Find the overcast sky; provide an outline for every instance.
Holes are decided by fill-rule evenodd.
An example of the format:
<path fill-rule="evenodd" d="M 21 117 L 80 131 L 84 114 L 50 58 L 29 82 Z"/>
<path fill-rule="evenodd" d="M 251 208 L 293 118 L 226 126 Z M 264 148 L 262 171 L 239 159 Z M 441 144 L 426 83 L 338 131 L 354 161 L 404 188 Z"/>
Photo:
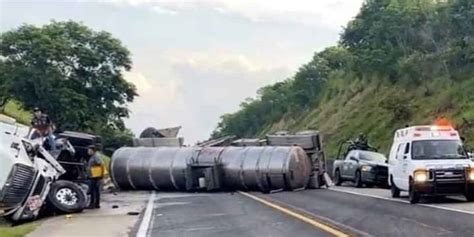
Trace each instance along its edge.
<path fill-rule="evenodd" d="M 207 139 L 219 120 L 220 115 L 236 111 L 241 101 L 248 97 L 254 97 L 258 88 L 291 77 L 300 66 L 310 60 L 314 52 L 336 44 L 343 26 L 357 14 L 363 0 L 173 0 L 59 0 L 51 1 L 29 0 L 0 0 L 0 31 L 6 31 L 25 23 L 40 25 L 45 24 L 52 20 L 71 20 L 79 21 L 96 30 L 108 31 L 121 40 L 132 53 L 133 67 L 132 71 L 126 74 L 126 79 L 137 86 L 140 97 L 129 107 L 132 113 L 126 123 L 137 135 L 147 126 L 162 127 L 182 125 L 181 135 L 185 137 L 185 142 L 189 144 Z"/>

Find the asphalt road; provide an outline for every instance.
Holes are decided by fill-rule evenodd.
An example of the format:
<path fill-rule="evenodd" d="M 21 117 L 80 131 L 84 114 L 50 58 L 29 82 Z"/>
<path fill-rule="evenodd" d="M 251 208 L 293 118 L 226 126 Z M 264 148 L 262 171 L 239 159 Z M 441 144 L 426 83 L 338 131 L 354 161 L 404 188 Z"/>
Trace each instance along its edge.
<path fill-rule="evenodd" d="M 279 237 L 296 236 L 300 237 L 311 236 L 332 236 L 330 234 L 283 213 L 240 194 L 221 193 L 205 194 L 158 193 L 156 197 L 153 207 L 152 217 L 149 225 L 147 236 L 186 237 L 238 237 L 242 236 L 249 237 Z"/>
<path fill-rule="evenodd" d="M 208 237 L 217 236 L 231 237 L 250 236 L 334 236 L 339 234 L 326 230 L 325 227 L 332 228 L 350 236 L 415 236 L 419 237 L 428 236 L 474 236 L 474 203 L 465 202 L 462 198 L 449 198 L 433 200 L 425 200 L 423 204 L 411 205 L 404 199 L 390 199 L 389 190 L 379 189 L 363 189 L 347 187 L 334 187 L 329 190 L 308 190 L 297 192 L 284 192 L 272 194 L 252 193 L 214 193 L 200 194 L 178 193 L 158 193 L 151 204 L 151 217 L 146 226 L 146 236 L 204 236 Z M 316 224 L 310 224 L 311 220 L 315 220 Z"/>
<path fill-rule="evenodd" d="M 474 236 L 474 215 L 455 211 L 435 208 L 430 206 L 418 205 L 412 205 L 408 203 L 365 196 L 331 190 L 307 190 L 300 192 L 285 192 L 267 195 L 257 193 L 253 193 L 258 196 L 274 202 L 307 212 L 331 223 L 337 225 L 350 231 L 352 230 L 356 235 L 381 236 L 416 236 L 420 237 L 427 236 Z M 466 205 L 474 205 L 470 203 Z"/>
<path fill-rule="evenodd" d="M 422 198 L 420 203 L 416 205 L 426 206 L 436 208 L 446 209 L 460 212 L 464 212 L 469 213 L 474 215 L 474 202 L 467 202 L 464 196 L 461 195 L 457 196 L 452 196 L 436 198 Z M 361 195 L 394 201 L 408 203 L 408 192 L 401 192 L 401 198 L 392 198 L 391 194 L 389 189 L 373 188 L 357 188 L 349 184 L 345 184 L 344 187 L 331 187 L 331 191 L 332 190 L 349 193 L 352 194 Z"/>

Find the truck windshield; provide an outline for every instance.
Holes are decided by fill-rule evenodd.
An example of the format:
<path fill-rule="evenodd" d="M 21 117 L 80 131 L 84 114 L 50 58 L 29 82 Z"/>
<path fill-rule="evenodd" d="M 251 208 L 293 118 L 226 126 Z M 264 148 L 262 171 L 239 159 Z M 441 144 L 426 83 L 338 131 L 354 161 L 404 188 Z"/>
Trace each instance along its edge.
<path fill-rule="evenodd" d="M 415 159 L 466 159 L 468 158 L 467 154 L 464 149 L 462 144 L 460 141 L 452 140 L 426 140 L 422 141 L 414 141 L 412 144 L 412 158 Z"/>
<path fill-rule="evenodd" d="M 386 157 L 382 154 L 374 152 L 360 152 L 360 159 L 363 160 L 369 161 L 384 162 L 386 161 Z"/>

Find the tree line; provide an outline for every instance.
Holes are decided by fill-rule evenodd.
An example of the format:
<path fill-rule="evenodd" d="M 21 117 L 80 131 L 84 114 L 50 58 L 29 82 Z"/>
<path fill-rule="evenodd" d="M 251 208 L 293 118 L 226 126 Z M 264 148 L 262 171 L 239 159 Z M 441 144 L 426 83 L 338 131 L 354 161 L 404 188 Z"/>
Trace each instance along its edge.
<path fill-rule="evenodd" d="M 470 0 L 366 0 L 356 17 L 344 29 L 337 45 L 316 53 L 310 62 L 300 67 L 294 76 L 283 81 L 259 89 L 256 98 L 247 98 L 240 106 L 237 112 L 223 115 L 211 137 L 217 137 L 227 135 L 236 135 L 240 137 L 256 136 L 263 128 L 279 121 L 287 114 L 297 114 L 317 105 L 320 101 L 328 81 L 342 74 L 349 75 L 348 80 L 385 80 L 391 83 L 408 84 L 412 86 L 420 86 L 424 81 L 438 79 L 449 80 L 454 83 L 460 79 L 459 75 L 473 72 L 474 56 L 474 1 Z M 398 105 L 393 105 L 395 110 L 400 110 Z"/>
<path fill-rule="evenodd" d="M 12 100 L 19 102 L 24 110 L 30 110 L 35 107 L 39 107 L 49 115 L 59 131 L 71 130 L 98 134 L 103 136 L 105 152 L 109 154 L 116 148 L 128 143 L 133 135 L 125 126 L 122 120 L 130 115 L 126 105 L 133 101 L 137 95 L 136 88 L 124 79 L 123 72 L 131 69 L 132 65 L 130 53 L 119 40 L 114 38 L 110 33 L 102 31 L 98 32 L 94 31 L 82 24 L 73 21 L 59 22 L 54 21 L 49 24 L 39 27 L 25 24 L 15 29 L 0 34 L 0 107 Z"/>

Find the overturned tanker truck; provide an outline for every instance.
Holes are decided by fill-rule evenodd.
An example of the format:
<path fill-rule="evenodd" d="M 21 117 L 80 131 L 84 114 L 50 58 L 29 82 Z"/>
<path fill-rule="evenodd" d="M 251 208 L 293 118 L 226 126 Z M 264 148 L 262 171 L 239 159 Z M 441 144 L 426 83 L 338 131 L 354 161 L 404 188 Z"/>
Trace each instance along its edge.
<path fill-rule="evenodd" d="M 319 134 L 315 132 L 308 134 L 284 135 L 267 136 L 265 146 L 248 146 L 242 147 L 234 146 L 212 147 L 125 147 L 118 150 L 113 155 L 111 165 L 111 177 L 117 187 L 126 190 L 168 190 L 193 191 L 244 190 L 256 190 L 266 193 L 287 190 L 293 191 L 308 188 L 306 187 L 319 188 L 325 184 L 325 164 Z"/>

